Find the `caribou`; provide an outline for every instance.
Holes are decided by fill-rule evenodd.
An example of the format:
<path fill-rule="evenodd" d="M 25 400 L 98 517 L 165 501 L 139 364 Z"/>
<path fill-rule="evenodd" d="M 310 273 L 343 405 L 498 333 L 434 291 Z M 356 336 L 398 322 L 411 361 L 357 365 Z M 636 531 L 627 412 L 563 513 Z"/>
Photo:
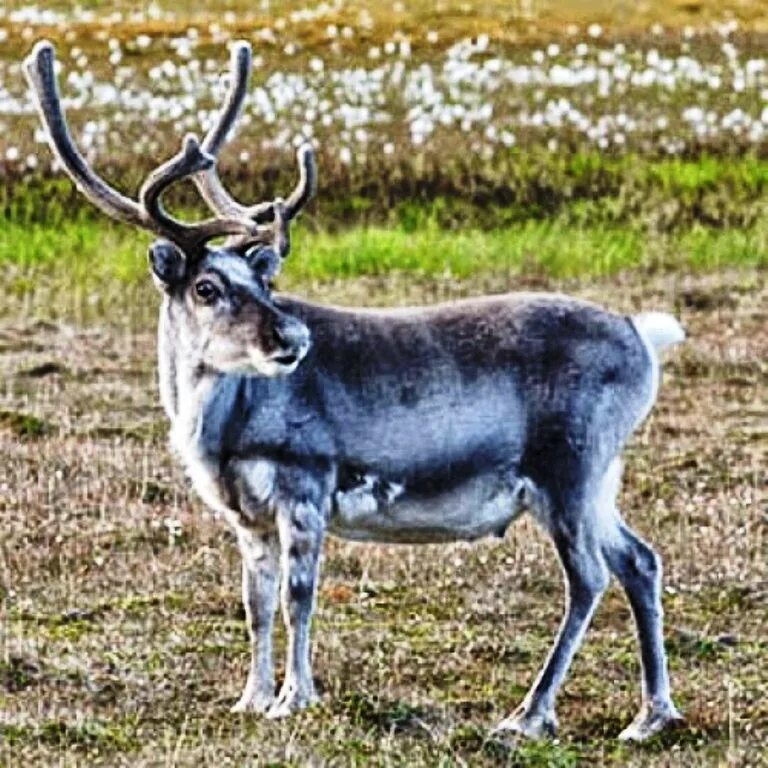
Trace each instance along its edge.
<path fill-rule="evenodd" d="M 162 295 L 158 333 L 159 391 L 170 425 L 170 440 L 200 498 L 232 526 L 242 555 L 242 594 L 252 649 L 248 681 L 233 710 L 280 718 L 317 702 L 310 661 L 310 624 L 314 609 L 322 545 L 326 534 L 360 541 L 416 544 L 500 537 L 520 514 L 530 513 L 551 538 L 565 578 L 566 602 L 562 623 L 549 656 L 521 704 L 496 729 L 541 738 L 556 733 L 555 697 L 612 574 L 626 591 L 636 624 L 642 670 L 642 700 L 639 713 L 619 738 L 642 741 L 681 719 L 672 699 L 663 640 L 660 557 L 623 519 L 617 506 L 622 448 L 655 402 L 660 376 L 659 351 L 684 339 L 682 327 L 673 316 L 655 311 L 627 317 L 561 294 L 520 292 L 428 306 L 379 310 L 320 305 L 274 291 L 272 283 L 290 249 L 289 225 L 314 194 L 317 170 L 311 145 L 298 147 L 299 182 L 289 196 L 245 206 L 228 193 L 217 172 L 217 157 L 233 130 L 247 93 L 252 51 L 244 41 L 232 46 L 230 84 L 223 107 L 202 142 L 187 134 L 180 152 L 150 174 L 134 199 L 124 196 L 96 174 L 74 144 L 61 106 L 51 42 L 38 42 L 23 66 L 54 155 L 85 197 L 112 218 L 147 229 L 159 238 L 148 248 L 151 273 Z M 202 222 L 183 222 L 167 212 L 160 199 L 170 184 L 191 179 L 213 215 Z M 288 636 L 285 680 L 276 694 L 271 633 L 279 599 Z"/>

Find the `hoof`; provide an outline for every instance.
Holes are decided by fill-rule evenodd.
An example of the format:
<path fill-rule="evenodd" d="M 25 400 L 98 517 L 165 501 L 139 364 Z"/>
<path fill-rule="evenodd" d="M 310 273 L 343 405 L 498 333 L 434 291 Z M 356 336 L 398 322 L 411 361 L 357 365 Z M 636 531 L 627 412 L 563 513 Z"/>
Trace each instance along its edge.
<path fill-rule="evenodd" d="M 277 698 L 265 714 L 268 719 L 281 719 L 289 716 L 294 713 L 310 707 L 319 702 L 319 698 L 313 690 L 307 691 L 302 691 L 292 687 L 287 689 L 284 687 Z"/>
<path fill-rule="evenodd" d="M 250 692 L 246 690 L 236 704 L 233 705 L 230 710 L 231 713 L 255 713 L 262 714 L 266 713 L 275 701 L 275 697 L 273 693 L 259 692 Z"/>
<path fill-rule="evenodd" d="M 511 734 L 521 735 L 529 739 L 536 739 L 553 738 L 557 731 L 557 721 L 553 711 L 543 713 L 528 711 L 522 706 L 512 714 L 500 722 L 492 732 L 491 737 L 501 738 Z"/>
<path fill-rule="evenodd" d="M 670 701 L 662 704 L 645 703 L 631 724 L 620 733 L 619 740 L 623 741 L 642 742 L 663 731 L 680 727 L 685 720 Z"/>

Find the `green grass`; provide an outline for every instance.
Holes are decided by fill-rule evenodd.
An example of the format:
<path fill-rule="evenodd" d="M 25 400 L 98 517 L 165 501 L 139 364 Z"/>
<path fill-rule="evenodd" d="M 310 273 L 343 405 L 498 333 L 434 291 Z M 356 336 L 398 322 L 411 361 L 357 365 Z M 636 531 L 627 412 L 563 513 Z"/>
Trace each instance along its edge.
<path fill-rule="evenodd" d="M 564 147 L 557 154 L 540 147 L 510 150 L 491 161 L 461 153 L 443 158 L 437 163 L 417 162 L 418 158 L 389 158 L 376 152 L 366 163 L 341 171 L 330 158 L 319 157 L 319 191 L 304 219 L 335 230 L 364 225 L 382 225 L 416 229 L 432 226 L 451 229 L 516 227 L 527 221 L 556 218 L 570 223 L 592 226 L 626 226 L 647 231 L 669 232 L 686 230 L 697 224 L 716 228 L 749 227 L 765 217 L 768 191 L 768 160 L 753 154 L 730 156 L 708 154 L 687 158 L 656 158 L 636 154 L 614 155 Z M 27 226 L 43 223 L 58 226 L 76 221 L 105 219 L 64 177 L 37 174 L 8 178 L 0 190 L 0 212 L 6 220 Z M 294 167 L 290 156 L 277 156 L 267 170 L 228 166 L 229 156 L 223 156 L 223 174 L 235 197 L 246 201 L 290 188 L 294 181 Z M 156 163 L 156 159 L 118 158 L 99 162 L 99 173 L 118 180 L 121 189 L 131 193 Z M 181 208 L 203 215 L 198 196 L 189 184 L 172 189 L 170 200 Z"/>
<path fill-rule="evenodd" d="M 768 162 L 751 155 L 735 159 L 707 156 L 694 160 L 604 156 L 588 152 L 559 156 L 548 153 L 511 154 L 490 178 L 459 189 L 459 158 L 445 163 L 435 184 L 415 179 L 397 188 L 373 174 L 364 195 L 329 195 L 322 192 L 296 225 L 293 249 L 280 279 L 279 288 L 323 297 L 324 287 L 350 280 L 373 280 L 376 284 L 349 296 L 351 303 L 409 303 L 417 299 L 409 285 L 432 284 L 432 301 L 477 291 L 499 292 L 524 283 L 609 278 L 624 272 L 709 272 L 728 267 L 763 268 L 768 264 L 768 219 L 765 200 L 768 189 Z M 1 192 L 0 263 L 5 269 L 6 297 L 0 315 L 92 322 L 108 318 L 144 328 L 153 321 L 154 309 L 145 255 L 150 236 L 109 220 L 83 200 L 69 181 L 61 177 L 11 186 Z M 202 214 L 185 186 L 171 194 L 171 205 L 191 218 Z M 246 200 L 245 179 L 233 178 L 235 192 Z M 398 284 L 396 292 L 381 290 L 383 284 Z M 348 179 L 351 191 L 358 182 Z"/>
<path fill-rule="evenodd" d="M 530 221 L 503 230 L 454 232 L 429 228 L 410 232 L 399 229 L 374 228 L 353 230 L 339 234 L 305 234 L 299 239 L 300 255 L 287 267 L 287 275 L 297 281 L 389 274 L 398 271 L 429 277 L 451 276 L 459 279 L 486 272 L 502 272 L 512 274 L 538 273 L 553 278 L 606 277 L 627 269 L 653 270 L 658 268 L 711 269 L 729 265 L 758 266 L 768 263 L 768 227 L 760 225 L 744 231 L 708 229 L 700 226 L 669 236 L 653 236 L 628 228 L 599 226 L 583 227 L 565 223 Z"/>
<path fill-rule="evenodd" d="M 579 224 L 557 219 L 553 221 L 529 220 L 501 229 L 444 230 L 430 223 L 413 229 L 400 226 L 355 227 L 341 232 L 314 231 L 298 226 L 293 251 L 285 266 L 283 282 L 289 289 L 316 282 L 400 273 L 426 279 L 463 279 L 484 274 L 538 276 L 556 279 L 606 277 L 627 270 L 710 270 L 727 266 L 760 267 L 768 265 L 768 222 L 759 221 L 744 229 L 720 229 L 696 225 L 682 231 L 661 234 L 630 227 Z M 42 224 L 22 225 L 6 221 L 0 243 L 0 263 L 12 267 L 6 284 L 19 301 L 53 281 L 77 296 L 78 292 L 119 291 L 147 280 L 145 253 L 148 236 L 86 217 L 53 227 Z"/>

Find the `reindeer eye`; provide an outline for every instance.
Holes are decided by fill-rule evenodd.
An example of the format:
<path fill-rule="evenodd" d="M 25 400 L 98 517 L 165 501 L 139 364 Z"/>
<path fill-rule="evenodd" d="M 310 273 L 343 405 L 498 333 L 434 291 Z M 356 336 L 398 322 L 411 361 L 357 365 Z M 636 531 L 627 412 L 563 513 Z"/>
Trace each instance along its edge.
<path fill-rule="evenodd" d="M 219 297 L 219 292 L 216 286 L 209 280 L 201 280 L 196 283 L 194 288 L 196 297 L 203 303 L 208 305 L 213 303 Z"/>

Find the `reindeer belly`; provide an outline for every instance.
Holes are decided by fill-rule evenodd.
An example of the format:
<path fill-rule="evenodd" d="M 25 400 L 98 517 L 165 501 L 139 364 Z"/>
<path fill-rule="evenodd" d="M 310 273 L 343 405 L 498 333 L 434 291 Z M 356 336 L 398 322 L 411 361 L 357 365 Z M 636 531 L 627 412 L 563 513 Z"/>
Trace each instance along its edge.
<path fill-rule="evenodd" d="M 336 491 L 333 498 L 333 511 L 329 526 L 329 532 L 342 538 L 385 543 L 425 543 L 475 539 L 492 534 L 502 535 L 510 523 L 521 513 L 527 481 L 521 478 L 489 473 L 471 476 L 456 484 L 447 483 L 428 489 L 409 489 L 408 484 L 386 480 L 370 474 L 362 475 L 355 484 Z"/>

